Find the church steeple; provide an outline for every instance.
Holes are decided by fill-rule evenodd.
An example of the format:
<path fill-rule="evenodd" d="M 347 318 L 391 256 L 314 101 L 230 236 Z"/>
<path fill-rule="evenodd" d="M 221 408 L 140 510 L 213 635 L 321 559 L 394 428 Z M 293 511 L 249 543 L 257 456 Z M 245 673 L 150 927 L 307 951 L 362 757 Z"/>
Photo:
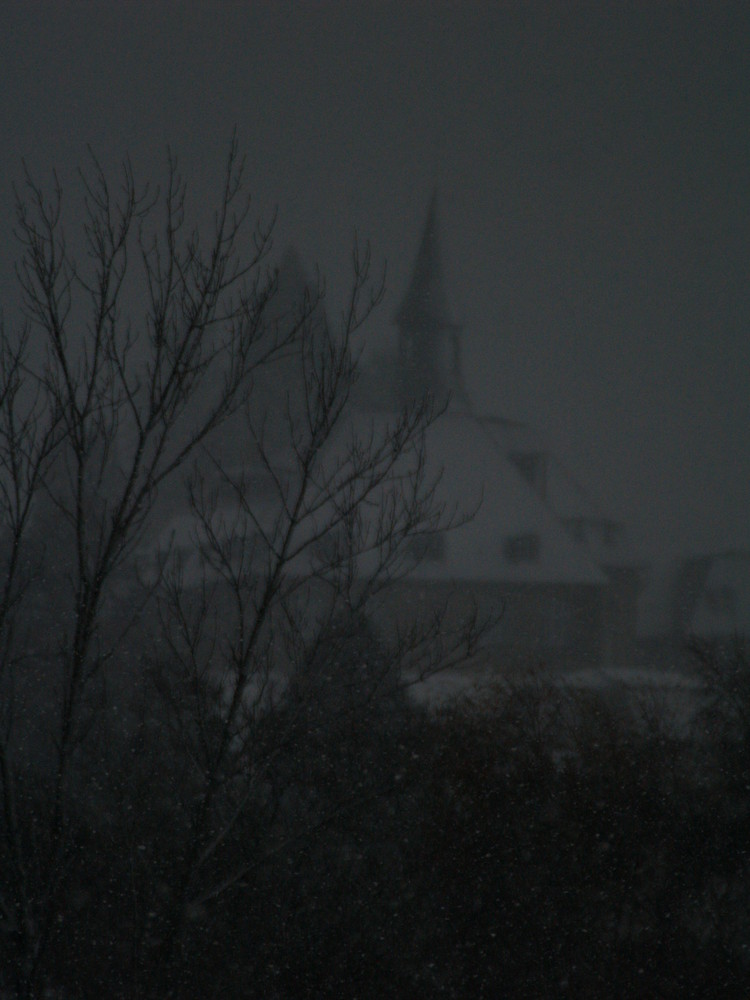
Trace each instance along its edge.
<path fill-rule="evenodd" d="M 427 391 L 440 398 L 449 393 L 455 401 L 463 401 L 465 397 L 461 365 L 459 336 L 461 328 L 453 319 L 449 311 L 444 284 L 438 225 L 438 197 L 436 189 L 432 195 L 410 283 L 394 318 L 398 330 L 399 358 L 402 396 L 413 398 Z"/>

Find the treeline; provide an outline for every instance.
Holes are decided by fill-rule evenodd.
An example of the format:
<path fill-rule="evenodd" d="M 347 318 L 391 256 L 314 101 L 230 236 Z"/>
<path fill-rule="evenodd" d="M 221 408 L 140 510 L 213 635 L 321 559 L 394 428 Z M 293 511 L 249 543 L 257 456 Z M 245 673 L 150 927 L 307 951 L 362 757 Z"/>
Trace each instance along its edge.
<path fill-rule="evenodd" d="M 491 693 L 481 710 L 461 704 L 434 714 L 415 707 L 400 689 L 376 689 L 366 701 L 346 702 L 344 679 L 352 680 L 371 638 L 347 647 L 347 666 L 336 655 L 337 681 L 315 700 L 291 687 L 265 722 L 259 718 L 252 765 L 264 773 L 236 799 L 230 776 L 214 804 L 222 839 L 197 866 L 209 891 L 189 904 L 179 954 L 164 962 L 176 877 L 184 862 L 195 799 L 188 737 L 165 712 L 164 692 L 130 707 L 127 727 L 111 711 L 100 718 L 91 773 L 81 767 L 67 871 L 61 881 L 41 979 L 61 997 L 708 997 L 746 997 L 750 988 L 748 953 L 750 788 L 747 782 L 748 733 L 742 731 L 738 659 L 706 659 L 718 678 L 688 739 L 644 706 L 610 703 L 600 694 L 574 695 L 537 676 Z M 30 779 L 25 795 L 44 798 L 46 787 Z"/>

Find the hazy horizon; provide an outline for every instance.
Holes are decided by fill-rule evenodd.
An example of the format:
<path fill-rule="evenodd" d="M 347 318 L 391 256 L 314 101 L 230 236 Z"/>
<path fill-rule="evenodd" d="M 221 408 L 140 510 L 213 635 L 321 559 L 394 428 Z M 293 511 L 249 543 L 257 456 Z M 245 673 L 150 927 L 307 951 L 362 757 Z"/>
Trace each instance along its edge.
<path fill-rule="evenodd" d="M 608 512 L 627 521 L 642 551 L 653 553 L 750 546 L 750 364 L 747 248 L 750 231 L 750 92 L 747 63 L 750 15 L 742 4 L 576 5 L 393 4 L 356 2 L 309 4 L 14 4 L 2 17 L 6 53 L 1 74 L 5 134 L 0 191 L 0 306 L 10 320 L 18 300 L 13 280 L 12 183 L 22 176 L 22 158 L 43 182 L 55 167 L 69 190 L 89 144 L 108 166 L 129 153 L 141 178 L 162 176 L 167 144 L 178 154 L 197 203 L 209 205 L 232 129 L 248 154 L 247 179 L 259 216 L 279 212 L 275 246 L 279 255 L 290 242 L 329 276 L 333 304 L 344 290 L 354 233 L 371 241 L 376 267 L 388 261 L 387 298 L 366 332 L 371 344 L 393 337 L 391 318 L 409 276 L 430 192 L 438 184 L 447 291 L 462 328 L 467 382 L 476 410 L 526 420 L 541 429 L 576 476 Z"/>

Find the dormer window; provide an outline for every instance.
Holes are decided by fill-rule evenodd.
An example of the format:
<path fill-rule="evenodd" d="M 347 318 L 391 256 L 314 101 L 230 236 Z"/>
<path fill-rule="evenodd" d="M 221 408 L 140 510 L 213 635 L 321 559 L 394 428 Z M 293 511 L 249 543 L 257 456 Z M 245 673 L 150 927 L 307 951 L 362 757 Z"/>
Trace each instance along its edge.
<path fill-rule="evenodd" d="M 504 542 L 503 551 L 504 559 L 513 564 L 536 562 L 539 558 L 540 546 L 540 540 L 537 533 L 528 533 L 507 537 Z"/>
<path fill-rule="evenodd" d="M 544 499 L 546 495 L 546 468 L 547 464 L 546 455 L 542 452 L 512 452 L 509 456 L 510 461 L 514 464 L 525 481 Z"/>

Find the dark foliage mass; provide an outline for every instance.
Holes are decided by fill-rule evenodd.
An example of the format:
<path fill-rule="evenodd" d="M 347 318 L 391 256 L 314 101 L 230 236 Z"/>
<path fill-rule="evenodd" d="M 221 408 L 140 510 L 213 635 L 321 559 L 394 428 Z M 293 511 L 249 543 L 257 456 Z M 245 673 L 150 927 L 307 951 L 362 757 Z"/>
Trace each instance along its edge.
<path fill-rule="evenodd" d="M 750 884 L 746 848 L 750 822 L 750 800 L 741 777 L 750 748 L 732 724 L 739 706 L 716 688 L 709 733 L 680 739 L 642 712 L 617 711 L 600 697 L 582 700 L 551 686 L 527 683 L 497 692 L 481 710 L 459 706 L 434 714 L 412 706 L 399 692 L 384 690 L 355 706 L 332 696 L 315 719 L 300 711 L 297 691 L 268 719 L 266 778 L 239 804 L 228 787 L 217 796 L 216 811 L 239 808 L 241 813 L 209 860 L 214 891 L 190 903 L 178 957 L 165 969 L 161 947 L 190 827 L 195 794 L 184 744 L 175 739 L 158 696 L 138 709 L 139 725 L 127 736 L 111 717 L 99 727 L 97 760 L 90 775 L 81 771 L 69 859 L 45 958 L 45 979 L 61 997 L 426 997 L 667 997 L 746 996 L 750 981 L 746 941 Z M 361 649 L 358 638 L 335 633 L 326 652 L 347 674 Z M 32 783 L 23 793 L 43 805 L 48 789 Z"/>

